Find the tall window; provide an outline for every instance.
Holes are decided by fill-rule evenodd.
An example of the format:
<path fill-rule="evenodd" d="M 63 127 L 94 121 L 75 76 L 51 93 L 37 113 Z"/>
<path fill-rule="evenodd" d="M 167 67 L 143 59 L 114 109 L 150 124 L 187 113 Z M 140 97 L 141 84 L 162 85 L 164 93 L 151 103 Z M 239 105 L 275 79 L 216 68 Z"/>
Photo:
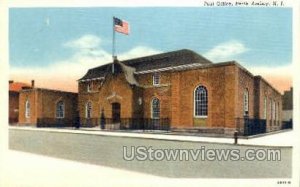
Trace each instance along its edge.
<path fill-rule="evenodd" d="M 263 112 L 263 119 L 267 119 L 267 99 L 268 98 L 264 97 L 264 103 L 263 107 L 264 105 Z"/>
<path fill-rule="evenodd" d="M 272 116 L 273 118 L 272 113 L 272 109 L 273 111 L 272 106 L 272 100 L 270 98 L 269 103 L 270 110 L 269 108 L 270 114 L 270 116 L 269 114 L 271 121 L 273 119 Z"/>
<path fill-rule="evenodd" d="M 245 89 L 244 92 L 244 116 L 248 116 L 249 114 L 249 94 L 248 89 Z"/>
<path fill-rule="evenodd" d="M 87 102 L 86 105 L 86 118 L 89 118 L 87 119 L 91 118 L 92 114 L 92 103 L 91 102 Z"/>
<path fill-rule="evenodd" d="M 65 112 L 64 102 L 63 101 L 59 101 L 58 103 L 57 101 L 56 108 L 56 118 L 64 118 L 64 110 Z"/>
<path fill-rule="evenodd" d="M 278 101 L 277 106 L 277 116 L 276 114 L 277 118 L 278 123 L 280 118 L 279 115 L 280 105 Z M 279 126 L 279 123 L 278 124 Z"/>
<path fill-rule="evenodd" d="M 28 118 L 30 117 L 30 104 L 29 100 L 26 100 L 25 105 L 25 117 Z"/>
<path fill-rule="evenodd" d="M 160 117 L 160 100 L 158 98 L 154 98 L 154 99 L 152 100 L 151 107 L 152 112 L 151 110 L 152 118 L 155 119 L 161 118 Z"/>
<path fill-rule="evenodd" d="M 92 90 L 92 85 L 90 81 L 87 85 L 87 92 L 91 92 Z"/>
<path fill-rule="evenodd" d="M 159 85 L 160 83 L 160 74 L 157 72 L 156 71 L 153 75 L 153 85 Z"/>
<path fill-rule="evenodd" d="M 194 94 L 194 116 L 197 117 L 207 117 L 208 111 L 208 100 L 207 91 L 206 87 L 202 86 L 199 86 L 195 89 Z"/>
<path fill-rule="evenodd" d="M 276 120 L 276 105 L 274 100 L 273 99 L 272 106 L 272 119 L 275 120 Z"/>

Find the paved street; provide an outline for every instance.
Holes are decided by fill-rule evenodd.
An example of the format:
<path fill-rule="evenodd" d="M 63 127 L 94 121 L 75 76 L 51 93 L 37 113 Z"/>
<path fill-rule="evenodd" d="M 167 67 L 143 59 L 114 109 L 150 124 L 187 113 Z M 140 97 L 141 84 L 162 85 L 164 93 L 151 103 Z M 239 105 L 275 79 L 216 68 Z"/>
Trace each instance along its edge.
<path fill-rule="evenodd" d="M 9 145 L 10 149 L 39 154 L 60 158 L 109 167 L 123 169 L 133 172 L 145 173 L 154 176 L 178 178 L 248 178 L 274 178 L 291 177 L 291 161 L 292 149 L 291 147 L 248 145 L 235 145 L 227 143 L 220 143 L 197 141 L 194 138 L 193 141 L 187 140 L 175 140 L 161 139 L 134 137 L 129 137 L 113 135 L 107 132 L 97 133 L 89 133 L 72 130 L 67 131 L 63 130 L 58 131 L 52 129 L 50 133 L 47 129 L 41 130 L 27 130 L 15 128 L 11 128 L 9 131 L 10 140 Z M 199 160 L 195 161 L 191 160 L 187 161 L 152 161 L 148 160 L 144 161 L 125 161 L 123 158 L 123 146 L 141 146 L 152 147 L 158 149 L 199 149 L 201 146 L 207 149 L 237 149 L 243 152 L 248 149 L 260 149 L 264 150 L 274 148 L 281 150 L 281 161 L 203 161 Z"/>

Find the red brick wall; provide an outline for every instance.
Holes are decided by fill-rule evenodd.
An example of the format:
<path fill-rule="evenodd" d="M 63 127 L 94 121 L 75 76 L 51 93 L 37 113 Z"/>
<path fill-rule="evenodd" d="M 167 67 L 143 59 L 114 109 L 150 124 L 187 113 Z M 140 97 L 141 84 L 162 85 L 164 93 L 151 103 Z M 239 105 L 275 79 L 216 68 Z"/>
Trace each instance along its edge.
<path fill-rule="evenodd" d="M 19 124 L 22 125 L 33 125 L 37 123 L 38 114 L 37 107 L 37 93 L 35 89 L 30 89 L 32 90 L 26 90 L 20 91 L 19 100 Z M 30 114 L 29 118 L 26 118 L 25 115 L 25 103 L 27 99 L 30 103 Z"/>
<path fill-rule="evenodd" d="M 234 110 L 232 110 L 234 106 L 231 102 L 234 100 L 235 76 L 235 66 L 220 66 L 218 67 L 175 72 L 173 73 L 172 86 L 172 104 L 175 110 L 172 113 L 172 124 L 175 127 L 194 127 L 194 91 L 197 86 L 201 85 L 206 87 L 208 92 L 208 115 L 206 121 L 206 127 L 228 127 L 232 126 L 232 121 L 229 116 L 234 116 Z"/>
<path fill-rule="evenodd" d="M 100 88 L 101 81 L 93 81 L 95 90 L 89 93 L 86 90 L 87 82 L 79 82 L 79 109 L 81 117 L 85 117 L 85 103 L 92 100 L 93 106 L 93 118 L 99 118 L 101 109 L 104 108 L 106 118 L 111 118 L 112 112 L 110 103 L 117 102 L 121 103 L 121 118 L 129 118 L 137 116 L 147 118 L 151 118 L 151 101 L 156 96 L 160 101 L 161 113 L 160 118 L 170 118 L 172 127 L 191 128 L 198 127 L 199 120 L 201 121 L 201 125 L 205 127 L 216 127 L 233 129 L 236 128 L 237 118 L 244 118 L 244 91 L 247 89 L 249 93 L 249 118 L 261 118 L 263 110 L 263 101 L 262 94 L 267 90 L 269 97 L 275 98 L 276 102 L 281 106 L 280 94 L 264 81 L 257 81 L 251 73 L 236 63 L 230 62 L 202 68 L 178 71 L 160 72 L 160 85 L 154 87 L 152 78 L 153 73 L 142 74 L 136 75 L 137 80 L 142 88 L 137 89 L 130 86 L 127 82 L 123 74 L 107 77 L 102 87 Z M 194 117 L 194 89 L 200 85 L 206 86 L 208 93 L 208 115 L 205 119 L 198 119 Z M 142 98 L 142 105 L 138 104 L 138 97 Z"/>
<path fill-rule="evenodd" d="M 65 110 L 65 118 L 70 119 L 75 118 L 78 116 L 77 111 L 77 94 L 64 92 L 60 92 L 44 90 L 40 90 L 42 91 L 39 91 L 39 98 L 38 100 L 40 104 L 38 105 L 42 106 L 41 110 L 39 117 L 48 118 L 55 118 L 56 116 L 56 106 L 57 102 L 62 101 L 64 102 Z"/>
<path fill-rule="evenodd" d="M 143 103 L 144 117 L 147 118 L 151 118 L 151 106 L 152 100 L 157 97 L 160 101 L 160 117 L 163 118 L 171 118 L 171 112 L 172 108 L 171 103 L 171 77 L 172 73 L 168 72 L 164 72 L 160 73 L 160 84 L 158 85 L 153 85 L 153 73 L 147 74 L 138 75 L 138 80 L 140 85 L 144 87 L 143 96 Z"/>
<path fill-rule="evenodd" d="M 33 125 L 37 123 L 37 118 L 47 118 L 56 119 L 56 105 L 58 101 L 63 101 L 65 108 L 65 113 L 64 119 L 74 119 L 78 116 L 77 109 L 77 94 L 73 93 L 57 91 L 42 89 L 32 89 L 28 90 L 24 90 L 20 92 L 19 113 L 19 125 Z M 30 105 L 30 117 L 28 118 L 25 117 L 25 103 L 28 98 Z"/>
<path fill-rule="evenodd" d="M 255 86 L 254 77 L 247 71 L 241 68 L 238 68 L 238 88 L 237 86 L 238 97 L 236 103 L 237 103 L 236 108 L 236 117 L 239 118 L 243 118 L 244 116 L 244 93 L 247 88 L 249 95 L 249 118 L 254 118 L 254 111 L 259 109 L 255 105 Z"/>
<path fill-rule="evenodd" d="M 280 93 L 268 84 L 265 80 L 260 77 L 255 77 L 255 79 L 257 86 L 257 94 L 258 92 L 257 102 L 259 106 L 258 108 L 259 108 L 256 112 L 256 117 L 262 119 L 264 119 L 264 98 L 266 98 L 267 99 L 266 116 L 268 130 L 275 130 L 280 128 L 281 127 L 282 115 L 282 97 Z M 270 121 L 272 118 L 270 107 L 270 101 L 275 101 L 276 105 L 276 118 L 275 123 L 273 120 L 273 123 Z"/>
<path fill-rule="evenodd" d="M 268 98 L 267 99 L 267 129 L 268 131 L 272 130 L 279 129 L 281 125 L 281 113 L 282 107 L 281 94 L 277 91 L 263 79 L 258 76 L 254 77 L 248 72 L 241 68 L 239 68 L 239 83 L 238 90 L 239 94 L 237 110 L 238 117 L 243 117 L 243 90 L 247 88 L 249 91 L 249 117 L 254 118 L 263 119 L 264 109 L 264 97 Z M 275 101 L 276 105 L 276 114 L 277 112 L 276 122 L 272 122 L 277 126 L 272 125 L 272 128 L 270 124 L 271 117 L 270 104 L 270 100 Z"/>
<path fill-rule="evenodd" d="M 79 82 L 79 113 L 80 117 L 85 118 L 86 114 L 85 113 L 85 107 L 87 102 L 90 101 L 92 102 L 92 118 L 99 118 L 101 114 L 102 108 L 104 111 L 105 117 L 112 118 L 112 103 L 116 102 L 121 104 L 121 118 L 131 118 L 138 114 L 140 110 L 138 106 L 142 107 L 138 103 L 138 98 L 141 97 L 142 99 L 142 94 L 141 90 L 134 88 L 128 84 L 125 78 L 124 74 L 118 74 L 113 76 L 107 76 L 102 86 L 100 86 L 100 82 L 94 82 L 96 88 L 98 87 L 99 89 L 94 90 L 91 92 L 87 92 L 86 86 L 89 82 Z"/>
<path fill-rule="evenodd" d="M 18 92 L 10 91 L 9 92 L 9 123 L 17 123 L 18 121 L 19 105 L 19 94 Z"/>
<path fill-rule="evenodd" d="M 234 125 L 234 120 L 231 119 L 234 117 L 234 106 L 232 102 L 235 98 L 236 67 L 232 65 L 230 66 L 224 66 L 209 68 L 182 71 L 168 72 L 161 72 L 161 84 L 158 86 L 153 86 L 152 79 L 153 73 L 138 75 L 139 82 L 144 88 L 144 117 L 151 118 L 151 100 L 155 97 L 159 98 L 161 102 L 161 117 L 167 117 L 171 119 L 171 123 L 173 127 L 194 127 L 194 91 L 197 86 L 202 85 L 206 87 L 208 91 L 208 117 L 206 120 L 206 127 L 230 127 Z M 225 105 L 229 105 L 226 108 Z"/>

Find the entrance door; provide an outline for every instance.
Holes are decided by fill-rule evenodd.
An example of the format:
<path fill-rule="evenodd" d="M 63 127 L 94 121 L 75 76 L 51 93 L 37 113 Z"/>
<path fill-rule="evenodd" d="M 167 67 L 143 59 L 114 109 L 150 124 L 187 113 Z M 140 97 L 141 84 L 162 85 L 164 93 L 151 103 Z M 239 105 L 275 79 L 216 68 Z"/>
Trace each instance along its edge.
<path fill-rule="evenodd" d="M 121 108 L 119 103 L 112 103 L 112 119 L 113 123 L 120 123 L 120 120 Z"/>

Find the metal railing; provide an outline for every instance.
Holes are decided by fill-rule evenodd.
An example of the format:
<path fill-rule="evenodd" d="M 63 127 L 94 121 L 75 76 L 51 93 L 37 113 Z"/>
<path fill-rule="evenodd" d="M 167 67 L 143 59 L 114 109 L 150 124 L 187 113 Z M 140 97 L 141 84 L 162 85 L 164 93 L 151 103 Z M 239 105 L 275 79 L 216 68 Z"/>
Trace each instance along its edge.
<path fill-rule="evenodd" d="M 237 130 L 240 136 L 241 135 L 247 136 L 254 135 L 263 133 L 267 133 L 266 132 L 267 129 L 266 120 L 254 118 L 250 118 L 246 117 L 244 118 L 236 118 L 236 124 Z"/>
<path fill-rule="evenodd" d="M 170 122 L 169 118 L 152 119 L 150 118 L 122 118 L 117 121 L 112 119 L 113 118 L 76 118 L 72 119 L 60 118 L 38 118 L 37 123 L 37 127 L 72 127 L 79 128 L 84 127 L 89 128 L 98 127 L 104 130 L 170 130 Z"/>
<path fill-rule="evenodd" d="M 288 121 L 282 121 L 282 124 L 281 129 L 293 129 L 293 120 L 292 119 Z"/>
<path fill-rule="evenodd" d="M 126 129 L 143 130 L 170 130 L 170 120 L 167 118 L 154 119 L 148 118 L 123 118 L 125 119 L 121 119 L 121 129 Z"/>
<path fill-rule="evenodd" d="M 74 127 L 74 124 L 76 124 L 76 119 L 68 118 L 38 118 L 37 121 L 37 127 Z"/>
<path fill-rule="evenodd" d="M 76 121 L 76 125 L 74 126 L 78 128 L 81 127 L 90 127 L 90 128 L 98 126 L 100 123 L 100 119 L 98 118 L 77 118 Z"/>

